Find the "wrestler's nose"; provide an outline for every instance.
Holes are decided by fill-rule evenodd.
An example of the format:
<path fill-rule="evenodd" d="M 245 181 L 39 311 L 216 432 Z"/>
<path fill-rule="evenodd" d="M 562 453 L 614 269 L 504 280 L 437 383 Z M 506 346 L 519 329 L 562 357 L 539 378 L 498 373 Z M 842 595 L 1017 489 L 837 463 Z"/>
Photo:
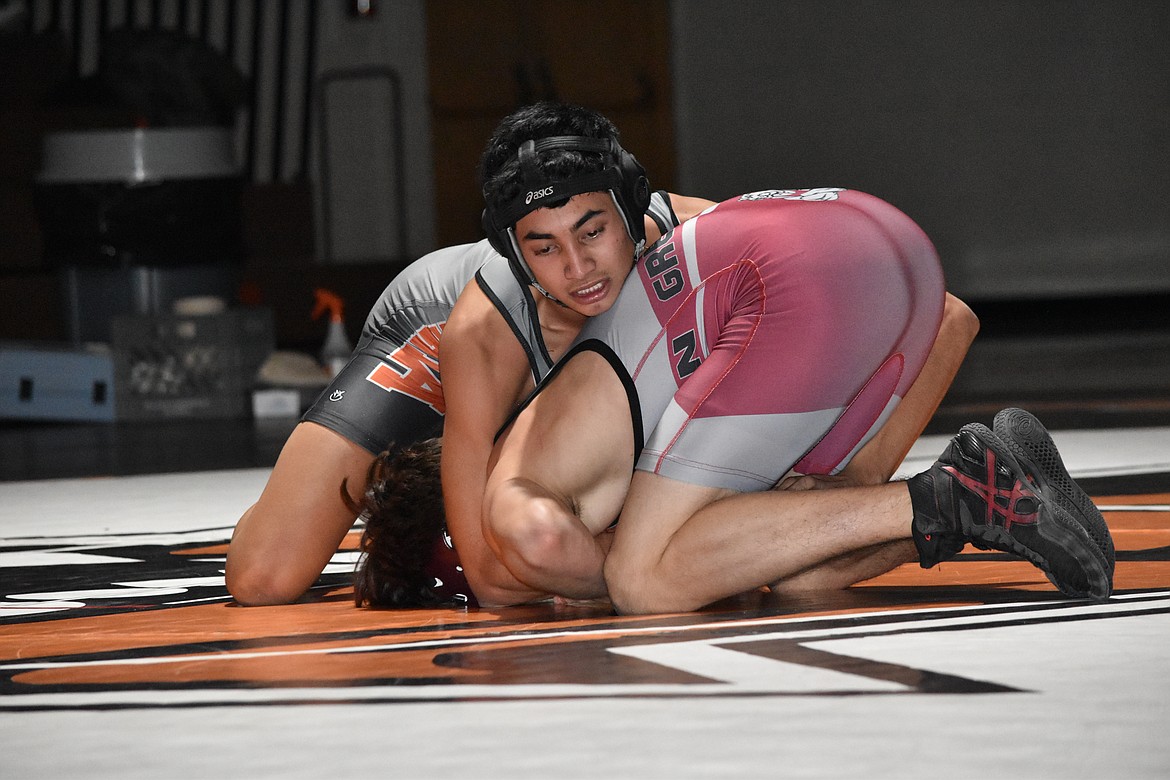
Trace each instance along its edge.
<path fill-rule="evenodd" d="M 590 253 L 578 246 L 569 246 L 564 253 L 564 267 L 566 279 L 581 279 L 588 275 L 595 267 L 595 263 Z"/>

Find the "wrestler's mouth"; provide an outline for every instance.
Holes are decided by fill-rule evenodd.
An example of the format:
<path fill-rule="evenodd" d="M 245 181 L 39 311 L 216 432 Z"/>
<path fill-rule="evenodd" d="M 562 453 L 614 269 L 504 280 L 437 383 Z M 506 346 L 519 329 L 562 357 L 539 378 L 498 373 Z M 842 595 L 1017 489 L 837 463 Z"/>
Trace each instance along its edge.
<path fill-rule="evenodd" d="M 602 279 L 586 287 L 576 290 L 571 293 L 572 297 L 576 300 L 583 303 L 591 303 L 604 297 L 609 289 L 609 283 L 608 279 Z"/>

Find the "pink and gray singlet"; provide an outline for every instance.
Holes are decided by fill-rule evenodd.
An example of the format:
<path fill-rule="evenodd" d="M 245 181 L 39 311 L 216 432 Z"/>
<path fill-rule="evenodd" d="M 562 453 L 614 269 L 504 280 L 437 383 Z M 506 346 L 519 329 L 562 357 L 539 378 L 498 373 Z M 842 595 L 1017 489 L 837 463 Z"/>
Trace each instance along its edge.
<path fill-rule="evenodd" d="M 768 489 L 787 473 L 836 474 L 880 428 L 921 371 L 940 325 L 944 301 L 943 274 L 933 245 L 917 225 L 889 203 L 855 190 L 825 189 L 760 191 L 722 202 L 675 229 L 644 254 L 610 311 L 589 321 L 566 359 L 584 349 L 606 356 L 629 390 L 636 443 L 641 446 L 636 468 L 689 483 L 752 491 Z"/>

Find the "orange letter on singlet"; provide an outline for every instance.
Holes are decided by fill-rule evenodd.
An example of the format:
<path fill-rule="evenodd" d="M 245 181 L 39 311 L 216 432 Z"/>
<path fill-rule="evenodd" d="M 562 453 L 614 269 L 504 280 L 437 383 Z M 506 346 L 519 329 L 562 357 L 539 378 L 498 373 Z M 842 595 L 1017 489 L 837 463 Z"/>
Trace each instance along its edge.
<path fill-rule="evenodd" d="M 391 354 L 367 376 L 367 380 L 390 392 L 399 392 L 426 404 L 442 415 L 446 412 L 438 367 L 437 351 L 443 324 L 426 326 L 415 332 L 406 343 Z"/>

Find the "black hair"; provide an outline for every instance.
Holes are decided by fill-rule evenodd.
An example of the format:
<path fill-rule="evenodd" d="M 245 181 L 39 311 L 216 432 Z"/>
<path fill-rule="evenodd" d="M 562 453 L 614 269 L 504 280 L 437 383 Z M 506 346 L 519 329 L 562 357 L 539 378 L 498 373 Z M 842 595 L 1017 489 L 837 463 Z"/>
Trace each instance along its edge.
<path fill-rule="evenodd" d="M 359 547 L 363 557 L 355 574 L 354 597 L 356 605 L 404 607 L 435 606 L 449 602 L 435 590 L 435 579 L 428 570 L 436 544 L 444 533 L 444 512 L 439 471 L 441 444 L 440 439 L 429 439 L 406 447 L 394 448 L 380 454 L 370 466 L 363 495 L 355 507 L 343 485 L 342 491 L 347 503 L 366 520 Z"/>
<path fill-rule="evenodd" d="M 479 167 L 479 176 L 486 205 L 490 211 L 501 211 L 518 196 L 523 185 L 518 156 L 519 147 L 525 142 L 558 136 L 581 136 L 613 141 L 620 145 L 620 133 L 610 120 L 595 111 L 574 105 L 546 101 L 521 108 L 509 115 L 497 126 L 482 155 Z M 609 155 L 599 152 L 589 152 L 570 149 L 555 149 L 540 154 L 537 163 L 540 173 L 547 183 L 553 183 L 604 170 L 612 162 Z M 567 199 L 541 204 L 549 207 L 562 205 Z"/>

